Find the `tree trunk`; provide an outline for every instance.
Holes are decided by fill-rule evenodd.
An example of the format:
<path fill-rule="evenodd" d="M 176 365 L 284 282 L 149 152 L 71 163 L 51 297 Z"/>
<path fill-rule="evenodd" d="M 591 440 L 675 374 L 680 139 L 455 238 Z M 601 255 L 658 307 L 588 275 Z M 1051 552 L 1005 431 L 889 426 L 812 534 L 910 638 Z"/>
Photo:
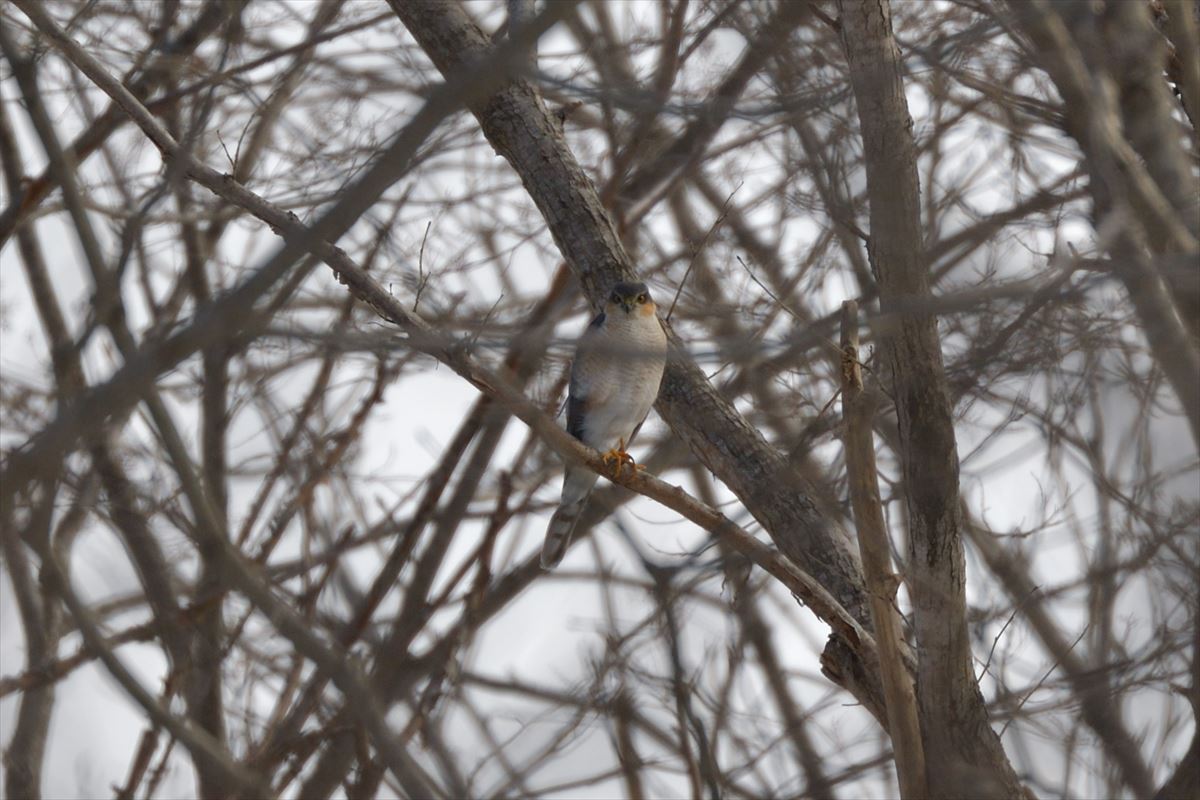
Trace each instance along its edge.
<path fill-rule="evenodd" d="M 909 520 L 909 587 L 912 598 L 918 658 L 917 694 L 926 753 L 932 754 L 927 772 L 931 797 L 1018 797 L 1024 792 L 990 723 L 975 677 L 966 622 L 965 569 L 959 503 L 959 468 L 951 411 L 935 317 L 918 309 L 932 298 L 923 252 L 915 145 L 888 3 L 841 0 L 839 4 L 842 33 L 861 127 L 870 207 L 870 261 L 879 285 L 882 310 L 894 323 L 880 333 L 899 421 L 904 482 Z"/>

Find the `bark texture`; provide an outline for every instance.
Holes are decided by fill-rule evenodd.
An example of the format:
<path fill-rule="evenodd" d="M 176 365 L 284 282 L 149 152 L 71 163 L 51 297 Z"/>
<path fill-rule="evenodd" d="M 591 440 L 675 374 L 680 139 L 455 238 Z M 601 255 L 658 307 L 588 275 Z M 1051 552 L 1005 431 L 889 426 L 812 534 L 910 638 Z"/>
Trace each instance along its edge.
<path fill-rule="evenodd" d="M 859 358 L 858 309 L 856 301 L 846 301 L 842 308 L 842 360 L 841 369 L 845 457 L 860 554 L 869 593 L 896 767 L 902 796 L 906 800 L 928 797 L 925 775 L 926 760 L 922 743 L 913 681 L 904 659 L 905 647 L 900 618 L 894 606 L 900 579 L 892 572 L 889 542 L 879 490 L 872 430 L 876 404 L 873 395 L 865 390 Z"/>
<path fill-rule="evenodd" d="M 974 674 L 966 619 L 965 570 L 959 501 L 959 468 L 952 417 L 935 316 L 911 311 L 932 295 L 923 252 L 915 142 L 901 77 L 901 63 L 887 0 L 865 1 L 844 0 L 839 3 L 842 32 L 861 127 L 870 211 L 870 259 L 879 287 L 882 311 L 895 322 L 880 333 L 899 421 L 902 466 L 909 522 L 909 585 L 913 601 L 918 660 L 917 694 L 926 753 L 937 754 L 927 770 L 930 794 L 935 797 L 1016 797 L 1023 791 L 991 725 Z"/>

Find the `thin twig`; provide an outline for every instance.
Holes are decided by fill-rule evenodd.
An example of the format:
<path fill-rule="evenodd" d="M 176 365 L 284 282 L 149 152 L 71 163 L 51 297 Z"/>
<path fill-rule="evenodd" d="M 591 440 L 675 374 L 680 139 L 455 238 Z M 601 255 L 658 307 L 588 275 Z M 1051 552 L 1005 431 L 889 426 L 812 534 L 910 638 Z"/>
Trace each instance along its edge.
<path fill-rule="evenodd" d="M 738 255 L 734 257 L 743 267 L 755 283 L 761 288 L 784 310 L 794 318 L 799 320 L 803 319 L 785 303 L 768 287 L 759 279 L 741 257 L 742 256 Z M 831 343 L 840 354 L 842 349 L 828 339 L 824 340 Z"/>
<path fill-rule="evenodd" d="M 427 240 L 432 224 L 432 219 L 427 224 L 422 240 L 419 252 L 418 261 L 418 283 L 415 292 L 415 296 L 412 311 L 416 312 L 424 289 L 427 283 L 428 279 L 425 275 L 423 268 L 423 259 Z"/>
<path fill-rule="evenodd" d="M 1064 657 L 1068 655 L 1085 635 L 1092 626 L 1088 625 L 1084 628 L 1066 651 L 1058 658 L 1054 662 L 1042 677 L 1025 695 L 1013 710 L 998 734 L 1002 738 L 1012 721 L 1017 718 L 1017 714 L 1034 693 L 1041 687 L 1050 675 L 1059 665 Z"/>
<path fill-rule="evenodd" d="M 988 674 L 990 665 L 998 643 L 1007 629 L 1011 624 L 1020 610 L 1024 605 L 1040 588 L 1040 586 L 1035 586 L 1021 603 L 1015 605 L 1010 615 L 1000 630 L 994 638 L 987 659 L 983 665 L 981 679 L 983 674 Z"/>
<path fill-rule="evenodd" d="M 744 184 L 740 182 L 726 199 L 721 211 L 710 227 L 700 245 L 693 252 L 692 257 L 678 287 L 666 316 L 666 321 L 669 322 L 688 277 L 699 255 L 706 247 L 713 233 L 728 215 L 729 205 L 733 197 Z"/>

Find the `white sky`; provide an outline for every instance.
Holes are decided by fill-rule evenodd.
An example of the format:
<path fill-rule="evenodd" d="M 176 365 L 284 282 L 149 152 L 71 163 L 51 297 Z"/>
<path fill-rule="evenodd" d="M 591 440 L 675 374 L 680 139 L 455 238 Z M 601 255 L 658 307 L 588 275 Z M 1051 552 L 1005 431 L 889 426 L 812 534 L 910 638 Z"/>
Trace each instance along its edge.
<path fill-rule="evenodd" d="M 493 677 L 516 676 L 565 688 L 589 677 L 590 663 L 603 649 L 604 603 L 595 583 L 554 576 L 538 582 L 481 632 L 468 659 L 468 669 Z M 101 669 L 88 665 L 59 684 L 44 778 L 46 797 L 84 798 L 110 794 L 108 787 L 123 781 L 145 719 Z M 380 506 L 389 506 L 432 466 L 475 397 L 474 391 L 444 368 L 398 380 L 368 423 L 355 471 L 378 478 Z M 963 486 L 974 507 L 998 532 L 1033 527 L 1043 519 L 1042 492 L 1058 492 L 1035 433 L 1020 426 L 983 447 L 964 465 Z M 0 251 L 0 363 L 5 379 L 25 382 L 47 374 L 47 355 L 12 244 Z M 80 538 L 71 561 L 76 588 L 88 597 L 118 597 L 138 585 L 116 537 L 90 527 Z M 786 667 L 811 679 L 792 681 L 803 702 L 816 704 L 829 695 L 807 641 L 825 634 L 807 611 L 785 603 L 774 633 Z M 88 298 L 86 271 L 62 214 L 42 218 L 37 225 L 64 308 L 75 309 Z M 662 560 L 703 540 L 695 528 L 648 501 L 634 501 L 619 515 Z M 508 753 L 515 763 L 538 752 L 555 726 L 530 719 L 527 706 L 494 694 L 487 704 L 496 737 L 521 733 Z M 706 665 L 705 680 L 715 687 L 722 675 L 727 619 L 697 610 L 684 626 L 686 657 L 693 668 Z M 1079 550 L 1065 525 L 1040 538 L 1033 566 L 1038 584 L 1049 587 L 1080 571 Z M 879 730 L 862 710 L 840 708 L 830 772 L 876 749 Z M 632 570 L 632 556 L 612 525 L 605 525 L 563 562 L 563 573 L 592 565 L 597 555 L 618 570 Z M 531 290 L 544 284 L 557 266 L 547 236 L 542 235 L 514 249 L 510 271 L 516 284 Z M 7 574 L 0 578 L 0 675 L 11 676 L 24 670 L 24 648 Z M 1189 463 L 1195 458 L 1182 420 L 1163 417 L 1152 425 L 1152 455 L 1164 465 Z M 485 147 L 473 149 L 457 178 L 431 182 L 415 196 L 454 198 L 467 180 L 494 181 L 495 156 Z M 610 744 L 597 726 L 554 764 L 553 772 L 566 781 L 608 757 Z M 744 42 L 734 33 L 715 36 L 705 72 L 685 73 L 698 89 L 734 62 Z M 166 666 L 158 648 L 138 645 L 119 651 L 147 687 L 158 689 Z M 227 237 L 223 252 L 250 267 L 274 250 L 273 240 L 240 231 Z M 15 102 L 16 85 L 5 80 L 0 91 L 19 127 L 29 175 L 39 173 L 44 159 Z M 968 200 L 981 213 L 1009 202 L 1005 164 L 994 163 L 990 180 Z M 990 429 L 994 412 L 974 408 L 958 426 L 960 455 L 971 453 Z M 180 747 L 158 796 L 191 796 L 195 787 L 188 759 Z M 487 270 L 476 270 L 474 284 L 445 281 L 431 299 L 461 292 L 477 303 L 499 290 Z M 1147 690 L 1125 706 L 1132 726 L 1153 728 L 1162 713 L 1157 694 Z M 996 143 L 964 131 L 955 170 L 986 163 Z M 1147 613 L 1153 587 L 1132 584 L 1121 592 L 1122 616 L 1132 622 Z M 254 452 L 263 442 L 254 416 L 237 417 L 229 436 L 236 449 Z M 395 230 L 398 251 L 415 253 L 430 215 L 423 212 Z M 509 215 L 531 231 L 542 227 L 535 210 L 514 181 Z M 1104 398 L 1111 428 L 1132 424 L 1129 399 L 1117 388 Z M 746 182 L 738 197 L 756 195 L 755 170 L 775 167 L 758 152 L 748 152 L 738 167 Z M 832 279 L 814 288 L 817 310 L 835 310 L 850 287 Z M 482 250 L 470 241 L 457 253 L 444 238 L 432 241 L 425 257 L 433 265 Z M 446 728 L 466 754 L 479 734 L 467 719 L 449 719 Z M 510 460 L 527 433 L 523 425 L 512 421 L 494 463 Z M 1040 650 L 1032 650 L 1012 667 L 1033 682 L 1048 666 Z M 15 694 L 0 700 L 0 742 L 7 743 L 17 707 Z M 539 547 L 543 529 L 533 520 L 515 545 L 523 555 Z M 918 87 L 910 86 L 908 96 L 919 132 L 930 108 Z M 788 228 L 797 252 L 815 235 L 814 226 L 803 218 Z M 89 351 L 89 377 L 100 380 L 111 363 L 96 344 Z M 567 52 L 574 46 L 564 34 L 551 34 L 541 45 L 542 55 Z M 1164 490 L 1194 500 L 1197 494 L 1194 471 Z M 61 140 L 76 134 L 78 115 L 63 111 L 55 116 Z M 571 797 L 606 797 L 622 790 L 616 782 L 570 792 Z M 600 149 L 574 130 L 572 143 L 584 164 Z M 646 597 L 626 590 L 630 624 L 646 612 Z M 365 126 L 393 118 L 404 109 L 364 108 Z M 365 550 L 353 558 L 367 581 L 379 555 Z M 1086 250 L 1091 230 L 1076 225 L 1059 231 Z M 314 292 L 342 291 L 323 271 L 308 284 Z M 232 508 L 243 508 L 254 487 L 243 482 L 234 485 Z M 180 405 L 177 418 L 189 436 L 196 436 L 196 416 Z M 1094 502 L 1078 496 L 1072 501 L 1084 525 L 1095 511 Z M 616 16 L 657 14 L 650 4 L 621 5 Z M 1059 764 L 1034 751 L 1024 766 L 1057 770 Z M 281 26 L 271 32 L 282 43 L 297 39 L 301 28 Z M 676 233 L 652 214 L 649 229 L 671 240 Z M 179 534 L 169 534 L 168 551 L 185 555 L 188 550 Z M 887 792 L 876 775 L 857 785 L 862 791 Z M 766 768 L 782 780 L 793 765 L 767 762 Z M 459 535 L 451 560 L 466 556 L 470 542 Z M 1030 640 L 1019 622 L 1006 633 L 1014 642 Z M 1062 616 L 1071 639 L 1084 618 Z M 148 176 L 158 170 L 150 149 L 142 148 Z M 1049 163 L 1046 184 L 1071 162 Z M 1009 268 L 1014 275 L 1029 270 L 1028 254 Z M 1005 739 L 1014 755 L 1020 750 L 1015 727 Z M 1073 481 L 1089 480 L 1082 468 L 1066 467 Z M 67 636 L 61 648 L 65 654 L 78 646 L 77 636 Z M 543 67 L 565 71 L 566 65 L 545 57 Z M 571 336 L 584 321 L 582 314 L 561 336 Z M 1048 232 L 1039 244 L 1047 253 L 1055 243 Z M 325 514 L 341 514 L 325 495 Z M 484 774 L 502 778 L 498 765 L 490 764 Z M 297 551 L 284 545 L 278 557 L 291 558 Z M 678 788 L 660 784 L 656 791 L 671 793 Z M 732 124 L 719 141 L 737 134 Z M 475 124 L 460 117 L 455 126 Z"/>

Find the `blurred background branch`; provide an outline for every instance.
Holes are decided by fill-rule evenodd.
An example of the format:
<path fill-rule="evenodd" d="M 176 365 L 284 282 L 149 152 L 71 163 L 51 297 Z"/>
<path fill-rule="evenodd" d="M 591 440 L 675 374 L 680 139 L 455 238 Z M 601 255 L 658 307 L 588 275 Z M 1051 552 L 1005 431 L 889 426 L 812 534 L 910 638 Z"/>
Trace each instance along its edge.
<path fill-rule="evenodd" d="M 274 0 L 75 3 L 16 0 L 0 8 L 0 476 L 0 741 L 5 797 L 398 797 L 918 797 L 921 781 L 897 780 L 896 761 L 916 763 L 891 736 L 867 578 L 860 564 L 850 479 L 867 455 L 877 464 L 876 561 L 895 566 L 893 679 L 912 679 L 930 796 L 1193 797 L 1199 790 L 1197 579 L 1200 569 L 1200 151 L 1200 5 L 1187 0 L 655 2 L 293 2 Z M 632 447 L 646 471 L 599 484 L 561 568 L 544 573 L 536 556 L 566 458 L 604 466 L 552 422 L 563 401 L 572 342 L 616 279 L 646 280 L 669 321 L 674 351 L 656 408 Z M 847 429 L 834 407 L 845 390 L 837 327 L 844 300 L 861 309 L 857 366 L 878 390 Z"/>

